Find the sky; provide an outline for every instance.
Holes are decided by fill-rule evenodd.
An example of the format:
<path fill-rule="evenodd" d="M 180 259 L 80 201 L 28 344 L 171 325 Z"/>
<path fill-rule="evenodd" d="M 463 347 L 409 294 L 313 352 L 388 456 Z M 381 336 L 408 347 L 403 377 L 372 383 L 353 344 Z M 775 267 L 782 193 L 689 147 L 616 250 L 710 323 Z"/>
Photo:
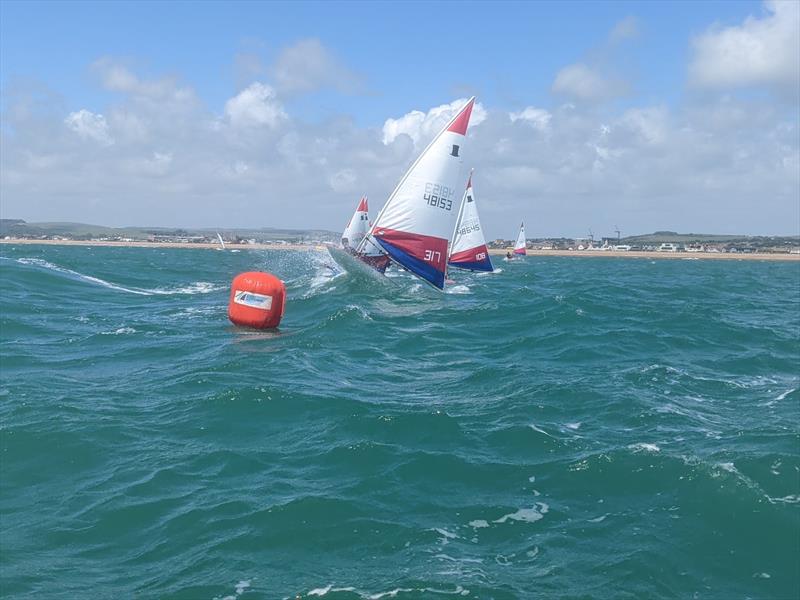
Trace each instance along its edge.
<path fill-rule="evenodd" d="M 800 235 L 800 1 L 750 2 L 225 2 L 1 2 L 0 7 L 0 217 L 129 226 L 344 228 L 362 195 L 368 195 L 373 217 L 419 152 L 471 94 L 478 96 L 463 154 L 466 168 L 475 168 L 474 189 L 487 238 L 511 238 L 523 219 L 529 237 L 633 234 L 661 230 L 762 235 Z"/>

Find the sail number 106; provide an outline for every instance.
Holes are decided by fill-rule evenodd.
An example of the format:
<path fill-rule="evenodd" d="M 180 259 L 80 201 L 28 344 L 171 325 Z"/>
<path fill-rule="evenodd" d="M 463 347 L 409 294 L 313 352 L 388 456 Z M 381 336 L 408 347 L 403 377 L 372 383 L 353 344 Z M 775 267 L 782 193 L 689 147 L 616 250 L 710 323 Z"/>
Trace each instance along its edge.
<path fill-rule="evenodd" d="M 453 189 L 440 184 L 426 183 L 425 189 L 425 193 L 423 197 L 429 206 L 440 208 L 449 211 L 452 209 L 452 200 L 454 193 Z"/>

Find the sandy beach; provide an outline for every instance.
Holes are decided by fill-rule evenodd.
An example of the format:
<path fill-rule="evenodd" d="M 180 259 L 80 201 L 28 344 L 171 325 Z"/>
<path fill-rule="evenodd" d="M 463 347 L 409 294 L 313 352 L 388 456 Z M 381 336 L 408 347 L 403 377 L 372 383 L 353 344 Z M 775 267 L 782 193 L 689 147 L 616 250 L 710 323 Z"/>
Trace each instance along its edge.
<path fill-rule="evenodd" d="M 695 259 L 726 260 L 800 261 L 800 254 L 754 253 L 666 252 L 618 251 L 593 251 L 545 250 L 529 250 L 527 256 L 544 257 L 630 258 L 647 259 L 678 259 L 691 260 Z M 19 245 L 54 245 L 77 246 L 129 247 L 140 248 L 166 248 L 220 250 L 219 243 L 183 243 L 134 241 L 130 242 L 114 241 L 43 240 L 25 239 L 0 239 L 0 244 Z M 317 251 L 325 249 L 323 245 L 297 244 L 226 244 L 226 249 L 249 250 L 278 250 Z M 503 256 L 512 249 L 490 249 L 489 253 L 494 256 Z"/>

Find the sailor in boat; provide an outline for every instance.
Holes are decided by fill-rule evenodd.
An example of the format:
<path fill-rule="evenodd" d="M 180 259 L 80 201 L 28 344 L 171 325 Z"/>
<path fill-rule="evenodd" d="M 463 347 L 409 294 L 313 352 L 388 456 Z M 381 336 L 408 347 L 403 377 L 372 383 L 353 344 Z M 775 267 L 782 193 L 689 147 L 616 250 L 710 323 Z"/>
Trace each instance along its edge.
<path fill-rule="evenodd" d="M 512 256 L 511 252 L 507 252 L 506 256 L 506 260 L 513 260 L 513 256 Z"/>

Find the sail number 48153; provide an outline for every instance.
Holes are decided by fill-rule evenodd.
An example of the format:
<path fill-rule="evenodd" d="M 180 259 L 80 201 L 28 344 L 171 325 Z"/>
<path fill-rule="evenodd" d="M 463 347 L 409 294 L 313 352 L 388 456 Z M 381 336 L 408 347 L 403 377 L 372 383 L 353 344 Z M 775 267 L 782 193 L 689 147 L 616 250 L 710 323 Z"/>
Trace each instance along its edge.
<path fill-rule="evenodd" d="M 452 209 L 452 199 L 454 195 L 454 189 L 439 184 L 431 183 L 426 183 L 425 188 L 425 192 L 423 197 L 427 204 L 434 207 L 449 211 Z"/>

